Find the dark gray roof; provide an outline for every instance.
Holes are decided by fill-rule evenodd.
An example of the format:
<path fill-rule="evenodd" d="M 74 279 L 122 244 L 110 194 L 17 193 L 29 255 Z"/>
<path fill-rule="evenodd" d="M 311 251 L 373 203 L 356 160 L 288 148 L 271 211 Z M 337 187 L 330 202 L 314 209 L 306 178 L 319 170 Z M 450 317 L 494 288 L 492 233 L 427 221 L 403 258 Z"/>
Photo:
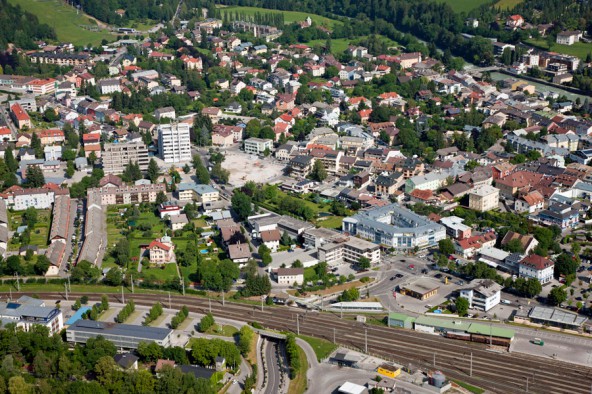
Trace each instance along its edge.
<path fill-rule="evenodd" d="M 180 370 L 184 373 L 189 373 L 193 374 L 196 378 L 199 378 L 210 379 L 212 375 L 216 372 L 214 369 L 209 369 L 199 366 L 186 365 L 182 365 L 178 367 L 180 368 Z"/>
<path fill-rule="evenodd" d="M 113 357 L 115 362 L 121 367 L 125 369 L 127 369 L 131 367 L 135 362 L 139 360 L 139 358 L 133 354 L 129 353 L 124 353 L 122 354 L 117 354 Z"/>
<path fill-rule="evenodd" d="M 125 337 L 141 338 L 146 340 L 159 341 L 163 340 L 172 333 L 171 329 L 143 326 L 123 324 L 109 323 L 87 320 L 78 320 L 66 330 L 93 333 L 100 335 L 115 335 Z"/>

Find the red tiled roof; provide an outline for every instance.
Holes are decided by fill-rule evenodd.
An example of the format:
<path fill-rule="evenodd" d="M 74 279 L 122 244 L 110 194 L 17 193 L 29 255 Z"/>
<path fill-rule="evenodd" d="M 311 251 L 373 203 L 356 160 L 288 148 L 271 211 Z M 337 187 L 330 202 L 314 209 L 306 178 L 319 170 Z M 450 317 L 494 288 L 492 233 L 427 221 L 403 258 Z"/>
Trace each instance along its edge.
<path fill-rule="evenodd" d="M 546 268 L 554 266 L 554 263 L 550 260 L 544 257 L 535 254 L 531 254 L 523 259 L 520 263 L 524 265 L 538 270 L 542 270 Z"/>
<path fill-rule="evenodd" d="M 28 115 L 24 109 L 19 105 L 21 104 L 16 103 L 11 106 L 11 111 L 17 119 L 17 120 L 22 121 L 28 120 L 30 119 Z"/>
<path fill-rule="evenodd" d="M 168 251 L 171 249 L 170 246 L 166 245 L 156 239 L 149 244 L 148 249 L 152 249 L 157 248 L 162 249 L 166 251 Z"/>

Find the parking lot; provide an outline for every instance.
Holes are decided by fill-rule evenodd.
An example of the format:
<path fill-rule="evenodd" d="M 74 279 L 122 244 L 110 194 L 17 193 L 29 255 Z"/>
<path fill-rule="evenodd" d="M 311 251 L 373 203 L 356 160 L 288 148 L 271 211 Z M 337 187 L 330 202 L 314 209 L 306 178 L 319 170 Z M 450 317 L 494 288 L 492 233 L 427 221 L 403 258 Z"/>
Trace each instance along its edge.
<path fill-rule="evenodd" d="M 539 330 L 536 336 L 544 342 L 543 346 L 533 343 L 534 337 L 528 334 L 517 332 L 510 349 L 513 352 L 517 352 L 529 354 L 541 357 L 545 357 L 588 366 L 592 363 L 592 340 L 579 337 L 569 337 L 565 335 L 557 334 L 543 330 Z"/>

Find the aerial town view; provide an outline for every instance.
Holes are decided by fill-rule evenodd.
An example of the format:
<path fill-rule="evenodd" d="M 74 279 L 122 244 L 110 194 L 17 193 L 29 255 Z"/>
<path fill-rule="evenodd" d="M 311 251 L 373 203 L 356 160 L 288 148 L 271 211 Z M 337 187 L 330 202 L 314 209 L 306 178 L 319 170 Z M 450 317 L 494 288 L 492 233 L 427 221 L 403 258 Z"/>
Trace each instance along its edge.
<path fill-rule="evenodd" d="M 0 0 L 0 394 L 373 394 L 590 393 L 592 385 L 592 1 L 575 0 Z"/>

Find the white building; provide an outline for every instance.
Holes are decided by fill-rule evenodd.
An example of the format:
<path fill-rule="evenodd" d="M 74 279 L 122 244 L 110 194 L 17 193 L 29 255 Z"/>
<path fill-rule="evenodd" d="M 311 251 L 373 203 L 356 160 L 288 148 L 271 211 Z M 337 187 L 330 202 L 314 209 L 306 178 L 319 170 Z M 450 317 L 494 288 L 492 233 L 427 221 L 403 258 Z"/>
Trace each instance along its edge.
<path fill-rule="evenodd" d="M 359 212 L 355 215 L 344 219 L 342 225 L 343 233 L 359 236 L 364 239 L 402 251 L 425 248 L 437 245 L 440 240 L 446 238 L 446 230 L 443 226 L 413 212 L 394 203 L 392 204 Z"/>
<path fill-rule="evenodd" d="M 177 188 L 178 192 L 178 197 L 179 201 L 194 201 L 198 202 L 202 204 L 217 201 L 219 200 L 219 191 L 213 187 L 209 185 L 202 184 L 184 183 L 180 183 Z"/>
<path fill-rule="evenodd" d="M 304 268 L 279 268 L 276 273 L 278 285 L 285 285 L 290 286 L 294 284 L 294 283 L 301 284 L 304 282 Z"/>
<path fill-rule="evenodd" d="M 107 79 L 105 80 L 100 80 L 97 84 L 101 94 L 111 94 L 116 92 L 120 92 L 122 91 L 120 83 L 120 81 L 116 79 Z"/>
<path fill-rule="evenodd" d="M 476 211 L 483 212 L 498 208 L 499 200 L 499 196 L 500 190 L 492 186 L 484 185 L 479 187 L 472 190 L 469 194 L 469 208 Z"/>
<path fill-rule="evenodd" d="M 484 311 L 487 311 L 500 303 L 502 286 L 490 279 L 484 279 L 480 280 L 475 280 L 470 284 L 470 288 L 460 290 L 460 296 L 468 299 L 470 308 L 477 309 Z"/>
<path fill-rule="evenodd" d="M 50 209 L 54 203 L 55 195 L 54 190 L 46 188 L 38 188 L 24 189 L 18 186 L 9 189 L 11 191 L 5 194 L 0 194 L 0 197 L 6 201 L 7 207 L 17 211 L 25 210 L 30 207 L 33 207 L 37 209 Z"/>
<path fill-rule="evenodd" d="M 44 156 L 46 161 L 53 161 L 60 160 L 62 156 L 62 146 L 60 145 L 49 145 L 44 147 Z"/>
<path fill-rule="evenodd" d="M 529 255 L 519 262 L 519 276 L 527 279 L 532 278 L 539 280 L 541 284 L 549 283 L 552 280 L 554 271 L 554 263 L 550 260 L 538 255 L 532 254 Z"/>
<path fill-rule="evenodd" d="M 26 296 L 22 296 L 18 300 L 13 301 L 9 304 L 5 303 L 0 304 L 0 316 L 3 326 L 9 323 L 15 323 L 18 328 L 28 331 L 35 325 L 41 325 L 47 327 L 50 335 L 60 332 L 63 328 L 63 317 L 62 313 L 59 309 L 52 306 L 46 306 L 44 301 Z"/>
<path fill-rule="evenodd" d="M 244 140 L 244 150 L 246 153 L 258 155 L 263 153 L 267 150 L 271 150 L 273 146 L 273 141 L 270 139 L 253 138 L 255 137 Z"/>
<path fill-rule="evenodd" d="M 582 37 L 582 32 L 580 31 L 565 31 L 557 34 L 556 42 L 557 44 L 566 45 L 572 45 L 575 43 L 579 42 Z"/>
<path fill-rule="evenodd" d="M 190 126 L 185 123 L 176 123 L 174 124 L 166 124 L 158 126 L 158 144 L 161 158 L 167 163 L 173 163 L 186 162 L 191 160 Z"/>
<path fill-rule="evenodd" d="M 405 192 L 408 193 L 416 189 L 423 190 L 430 190 L 435 191 L 440 188 L 444 186 L 447 182 L 448 177 L 452 174 L 444 173 L 437 173 L 433 172 L 428 174 L 415 176 L 407 179 L 405 186 Z"/>

